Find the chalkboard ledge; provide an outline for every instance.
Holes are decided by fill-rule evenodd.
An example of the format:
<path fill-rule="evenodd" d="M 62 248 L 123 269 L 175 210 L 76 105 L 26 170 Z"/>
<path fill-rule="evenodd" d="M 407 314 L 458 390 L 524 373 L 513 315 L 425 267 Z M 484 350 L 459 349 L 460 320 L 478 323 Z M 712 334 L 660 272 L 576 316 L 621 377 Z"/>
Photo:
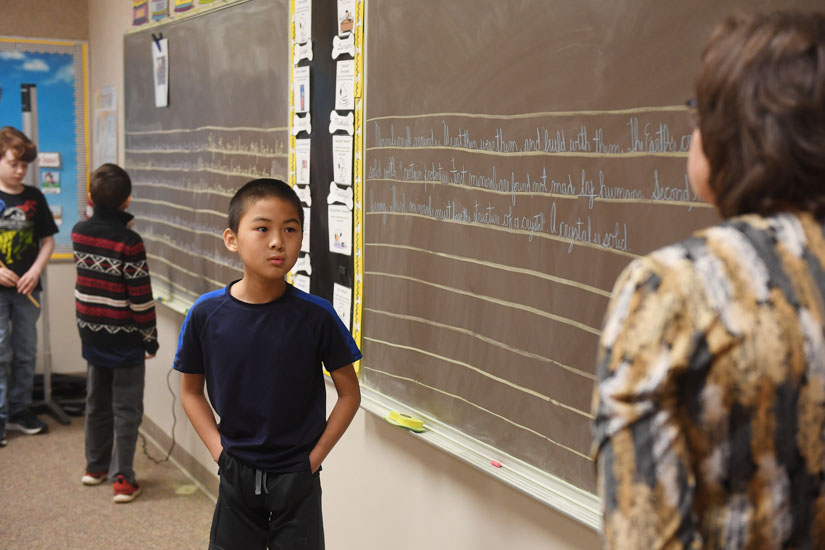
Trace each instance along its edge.
<path fill-rule="evenodd" d="M 156 305 L 162 305 L 173 311 L 185 316 L 188 312 L 192 305 L 192 303 L 179 299 L 165 296 L 156 292 L 154 296 Z"/>
<path fill-rule="evenodd" d="M 600 533 L 602 524 L 601 505 L 597 496 L 538 469 L 471 437 L 373 389 L 361 385 L 361 408 L 383 419 L 393 410 L 403 412 L 423 420 L 426 431 L 422 433 L 408 432 L 411 436 L 426 442 L 460 459 L 475 468 L 530 496 Z M 492 467 L 493 462 L 501 463 L 503 467 Z"/>

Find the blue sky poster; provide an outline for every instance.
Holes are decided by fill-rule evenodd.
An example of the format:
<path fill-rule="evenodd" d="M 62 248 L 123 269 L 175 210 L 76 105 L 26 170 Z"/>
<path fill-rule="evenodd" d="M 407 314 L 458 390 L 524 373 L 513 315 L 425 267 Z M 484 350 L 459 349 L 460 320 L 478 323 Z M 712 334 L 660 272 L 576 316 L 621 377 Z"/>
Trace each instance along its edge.
<path fill-rule="evenodd" d="M 75 55 L 71 53 L 55 53 L 31 51 L 20 49 L 3 49 L 0 42 L 0 126 L 10 125 L 22 130 L 21 84 L 36 84 L 37 91 L 39 152 L 60 152 L 61 165 L 59 169 L 41 168 L 41 172 L 54 172 L 59 180 L 59 193 L 47 193 L 46 198 L 54 212 L 59 207 L 62 220 L 58 220 L 60 232 L 56 235 L 57 252 L 70 250 L 69 232 L 79 218 L 78 185 L 85 187 L 85 179 L 78 181 L 78 145 L 79 139 L 78 114 L 76 110 L 76 87 L 78 81 L 75 66 Z M 33 171 L 34 185 L 39 185 L 41 175 Z"/>

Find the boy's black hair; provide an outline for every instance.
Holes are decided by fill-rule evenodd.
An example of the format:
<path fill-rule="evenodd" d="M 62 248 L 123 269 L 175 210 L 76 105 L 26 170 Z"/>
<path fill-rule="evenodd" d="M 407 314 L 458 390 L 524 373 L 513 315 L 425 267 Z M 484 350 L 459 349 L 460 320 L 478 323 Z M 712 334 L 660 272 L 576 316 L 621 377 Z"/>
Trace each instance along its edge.
<path fill-rule="evenodd" d="M 239 223 L 249 204 L 267 197 L 274 197 L 287 201 L 293 205 L 298 215 L 302 229 L 304 222 L 304 211 L 300 199 L 292 188 L 287 183 L 276 179 L 263 178 L 249 181 L 237 191 L 230 201 L 227 224 L 229 229 L 234 233 L 238 232 Z"/>
<path fill-rule="evenodd" d="M 90 185 L 90 193 L 91 199 L 95 207 L 112 210 L 118 210 L 124 204 L 131 194 L 131 180 L 128 174 L 120 167 L 114 164 L 107 163 L 102 165 L 96 169 L 92 175 Z"/>

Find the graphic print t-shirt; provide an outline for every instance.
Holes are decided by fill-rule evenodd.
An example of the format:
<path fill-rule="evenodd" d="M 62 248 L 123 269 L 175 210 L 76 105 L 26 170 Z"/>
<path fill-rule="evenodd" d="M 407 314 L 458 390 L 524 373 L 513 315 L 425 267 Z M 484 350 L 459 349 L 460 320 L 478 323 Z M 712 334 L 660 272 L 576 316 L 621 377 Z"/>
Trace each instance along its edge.
<path fill-rule="evenodd" d="M 10 194 L 0 190 L 0 258 L 6 266 L 18 275 L 23 275 L 33 264 L 38 254 L 42 238 L 55 234 L 58 230 L 45 198 L 39 189 L 25 185 L 20 194 Z M 14 287 L 7 287 L 0 285 L 0 290 L 15 290 Z M 38 281 L 37 290 L 41 290 L 41 285 Z"/>

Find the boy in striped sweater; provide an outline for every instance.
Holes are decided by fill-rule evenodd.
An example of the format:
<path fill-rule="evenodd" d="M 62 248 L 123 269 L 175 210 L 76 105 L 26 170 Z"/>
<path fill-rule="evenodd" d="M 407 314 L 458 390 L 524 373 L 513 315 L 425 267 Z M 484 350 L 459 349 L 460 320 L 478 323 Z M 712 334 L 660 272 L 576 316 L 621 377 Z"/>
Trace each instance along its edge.
<path fill-rule="evenodd" d="M 99 485 L 111 472 L 114 477 L 114 503 L 130 502 L 140 494 L 141 488 L 135 478 L 133 464 L 139 425 L 142 419 L 145 366 L 145 360 L 154 357 L 158 348 L 154 303 L 145 250 L 141 237 L 128 227 L 134 216 L 124 212 L 130 203 L 131 181 L 124 169 L 112 164 L 103 164 L 92 174 L 89 193 L 94 209 L 92 217 L 75 225 L 71 236 L 77 273 L 75 296 L 77 324 L 82 343 L 82 353 L 88 364 L 85 440 L 86 472 L 81 481 L 85 485 Z"/>

